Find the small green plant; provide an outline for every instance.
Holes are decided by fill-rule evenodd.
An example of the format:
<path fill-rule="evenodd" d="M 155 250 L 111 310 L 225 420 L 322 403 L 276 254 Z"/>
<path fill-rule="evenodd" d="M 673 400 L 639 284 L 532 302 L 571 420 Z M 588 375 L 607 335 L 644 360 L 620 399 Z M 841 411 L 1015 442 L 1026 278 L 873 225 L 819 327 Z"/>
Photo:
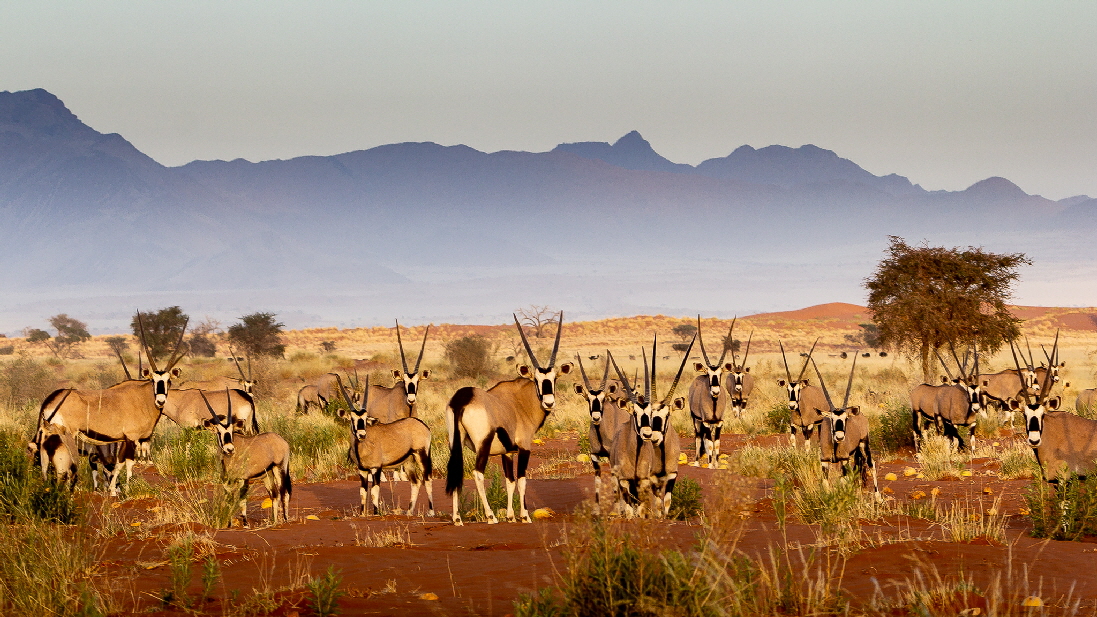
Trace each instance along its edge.
<path fill-rule="evenodd" d="M 967 542 L 977 539 L 984 539 L 994 542 L 1002 543 L 1005 537 L 1005 518 L 1000 512 L 1000 500 L 996 500 L 989 508 L 985 507 L 981 501 L 973 504 L 969 501 L 964 503 L 953 503 L 939 518 L 938 523 L 943 529 L 947 538 L 954 542 Z"/>
<path fill-rule="evenodd" d="M 167 553 L 170 575 L 170 587 L 164 590 L 162 597 L 165 605 L 173 605 L 188 609 L 192 601 L 187 592 L 192 578 L 192 563 L 194 556 L 193 540 L 190 536 L 186 536 L 180 541 L 168 547 Z"/>
<path fill-rule="evenodd" d="M 1060 479 L 1058 485 L 1054 487 L 1045 482 L 1040 474 L 1036 474 L 1025 494 L 1030 519 L 1033 525 L 1032 536 L 1039 538 L 1048 538 L 1056 540 L 1078 540 L 1085 536 L 1097 535 L 1097 476 L 1089 476 L 1084 479 L 1072 474 L 1065 479 Z"/>
<path fill-rule="evenodd" d="M 970 456 L 957 452 L 947 437 L 928 433 L 923 433 L 920 450 L 917 455 L 924 477 L 929 480 L 936 480 L 944 478 L 959 478 L 970 460 Z"/>
<path fill-rule="evenodd" d="M 173 477 L 182 482 L 208 481 L 220 477 L 220 463 L 217 455 L 215 437 L 211 432 L 194 428 L 181 428 L 171 427 L 155 435 L 153 442 L 153 460 L 158 472 L 165 476 Z"/>
<path fill-rule="evenodd" d="M 318 578 L 311 579 L 306 585 L 311 595 L 307 602 L 308 607 L 318 617 L 327 617 L 339 614 L 338 600 L 346 593 L 338 589 L 343 579 L 341 574 L 335 570 L 334 566 L 330 566 L 325 574 Z"/>
<path fill-rule="evenodd" d="M 220 565 L 214 555 L 208 555 L 202 563 L 202 581 L 203 589 L 201 598 L 202 602 L 208 601 L 212 596 L 213 589 L 221 577 Z"/>
<path fill-rule="evenodd" d="M 470 335 L 445 343 L 445 358 L 452 368 L 454 377 L 469 377 L 474 378 L 494 373 L 495 363 L 492 356 L 496 348 L 490 340 L 481 335 Z"/>
<path fill-rule="evenodd" d="M 0 518 L 15 523 L 30 521 L 49 521 L 66 524 L 78 523 L 81 514 L 71 492 L 66 484 L 56 482 L 52 471 L 48 479 L 43 479 L 40 470 L 32 464 L 25 451 L 26 443 L 23 436 L 13 431 L 2 431 L 0 435 Z"/>
<path fill-rule="evenodd" d="M 908 405 L 893 403 L 885 405 L 882 414 L 869 414 L 871 446 L 876 454 L 893 454 L 904 448 L 913 448 L 915 444 L 911 423 L 911 416 L 912 412 Z"/>
<path fill-rule="evenodd" d="M 697 481 L 687 478 L 680 478 L 675 482 L 669 516 L 676 520 L 688 520 L 701 515 L 703 511 L 703 504 L 702 487 Z"/>
<path fill-rule="evenodd" d="M 770 432 L 787 434 L 790 430 L 792 413 L 786 402 L 781 402 L 773 405 L 766 411 L 765 420 L 766 426 Z"/>

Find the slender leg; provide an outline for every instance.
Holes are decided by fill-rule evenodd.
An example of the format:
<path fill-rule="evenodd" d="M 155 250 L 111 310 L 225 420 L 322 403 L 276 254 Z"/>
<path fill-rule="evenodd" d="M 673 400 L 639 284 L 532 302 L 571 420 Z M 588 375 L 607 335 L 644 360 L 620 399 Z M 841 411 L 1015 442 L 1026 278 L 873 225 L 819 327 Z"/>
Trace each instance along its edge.
<path fill-rule="evenodd" d="M 514 461 L 510 455 L 506 454 L 501 454 L 500 459 L 501 464 L 504 473 L 507 497 L 506 518 L 507 522 L 516 522 L 513 505 L 513 499 L 515 487 L 515 482 Z"/>
<path fill-rule="evenodd" d="M 671 508 L 673 489 L 676 481 L 677 473 L 668 474 L 663 490 L 662 509 L 661 518 L 664 518 L 668 516 Z"/>
<path fill-rule="evenodd" d="M 596 516 L 600 514 L 601 481 L 601 467 L 596 454 L 591 454 L 591 460 L 594 471 L 594 501 L 593 512 Z"/>
<path fill-rule="evenodd" d="M 370 490 L 371 494 L 374 515 L 380 515 L 380 492 L 381 468 L 377 468 L 372 471 L 372 485 Z"/>
<path fill-rule="evenodd" d="M 360 483 L 360 494 L 361 508 L 360 512 L 361 516 L 367 516 L 367 498 L 369 486 L 369 472 L 366 470 L 359 469 Z"/>
<path fill-rule="evenodd" d="M 486 494 L 486 490 L 484 482 L 484 471 L 487 465 L 492 441 L 495 436 L 489 436 L 480 446 L 477 454 L 473 478 L 484 510 L 489 524 L 497 524 L 498 520 L 489 503 Z"/>
<path fill-rule="evenodd" d="M 411 493 L 409 506 L 406 513 L 410 515 L 414 512 L 419 492 L 423 482 L 422 476 L 416 475 L 415 480 L 411 482 Z M 417 451 L 413 456 L 414 459 L 420 463 L 419 467 L 422 467 L 421 455 Z"/>
<path fill-rule="evenodd" d="M 709 461 L 714 465 L 719 463 L 719 459 L 721 452 L 721 435 L 723 422 L 721 420 L 715 424 L 714 430 L 712 454 Z"/>
<path fill-rule="evenodd" d="M 529 523 L 533 522 L 528 511 L 526 505 L 525 493 L 526 489 L 526 472 L 531 452 L 527 450 L 519 448 L 518 455 L 517 485 L 518 485 L 520 511 L 519 512 L 522 522 Z"/>

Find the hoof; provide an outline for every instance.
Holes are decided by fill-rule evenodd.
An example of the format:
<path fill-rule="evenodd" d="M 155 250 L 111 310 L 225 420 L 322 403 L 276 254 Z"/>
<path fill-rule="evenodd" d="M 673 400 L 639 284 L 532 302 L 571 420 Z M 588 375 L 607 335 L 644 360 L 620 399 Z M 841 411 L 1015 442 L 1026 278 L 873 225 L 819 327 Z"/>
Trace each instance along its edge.
<path fill-rule="evenodd" d="M 452 523 L 456 526 L 463 526 L 463 521 L 461 517 L 457 516 L 458 517 L 454 517 Z"/>
<path fill-rule="evenodd" d="M 512 523 L 516 522 L 516 518 L 512 515 L 505 518 L 508 523 Z"/>
<path fill-rule="evenodd" d="M 494 515 L 490 515 L 487 519 L 487 523 L 490 524 L 498 524 L 498 518 Z"/>
<path fill-rule="evenodd" d="M 525 523 L 531 523 L 533 522 L 530 516 L 525 514 L 522 518 L 522 522 Z"/>

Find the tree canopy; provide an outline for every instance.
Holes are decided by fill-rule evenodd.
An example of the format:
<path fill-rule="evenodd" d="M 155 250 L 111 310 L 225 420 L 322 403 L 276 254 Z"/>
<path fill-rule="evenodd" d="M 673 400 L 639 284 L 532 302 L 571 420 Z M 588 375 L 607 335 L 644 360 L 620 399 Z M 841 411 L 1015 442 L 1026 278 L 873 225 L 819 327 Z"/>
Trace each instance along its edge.
<path fill-rule="evenodd" d="M 929 381 L 932 373 L 930 360 L 935 351 L 952 344 L 958 347 L 977 344 L 979 349 L 993 352 L 1019 334 L 1018 321 L 1008 310 L 1005 302 L 1011 297 L 1013 284 L 1019 277 L 1016 269 L 1022 265 L 1031 265 L 1031 261 L 1022 253 L 996 254 L 972 247 L 965 249 L 908 245 L 902 238 L 892 236 L 885 257 L 864 284 L 869 292 L 868 308 L 873 312 L 880 346 L 895 348 L 921 360 L 925 380 Z"/>
<path fill-rule="evenodd" d="M 152 312 L 139 312 L 140 318 L 144 328 L 145 341 L 153 357 L 162 357 L 172 353 L 175 349 L 176 342 L 180 339 L 180 334 L 188 324 L 189 316 L 183 312 L 179 306 L 171 306 Z M 131 320 L 131 328 L 134 335 L 140 341 L 141 333 L 137 315 Z"/>
<path fill-rule="evenodd" d="M 275 314 L 270 312 L 258 312 L 240 317 L 240 322 L 229 327 L 227 332 L 230 344 L 242 350 L 247 354 L 253 356 L 284 356 L 286 345 L 281 342 L 281 335 L 285 324 L 275 321 Z"/>
<path fill-rule="evenodd" d="M 29 343 L 44 343 L 56 357 L 62 358 L 79 356 L 75 346 L 92 338 L 87 329 L 87 324 L 66 314 L 59 314 L 49 318 L 49 322 L 56 332 L 56 336 L 52 336 L 45 330 L 34 328 L 29 328 L 24 331 Z"/>

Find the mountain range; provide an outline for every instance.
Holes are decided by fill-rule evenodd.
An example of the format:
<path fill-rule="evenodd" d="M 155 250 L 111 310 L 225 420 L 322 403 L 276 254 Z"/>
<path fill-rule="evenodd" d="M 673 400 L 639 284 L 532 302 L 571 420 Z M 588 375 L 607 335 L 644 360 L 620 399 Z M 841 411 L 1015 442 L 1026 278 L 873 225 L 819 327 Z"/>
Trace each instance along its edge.
<path fill-rule="evenodd" d="M 53 94 L 41 89 L 0 93 L 0 305 L 0 332 L 14 332 L 59 311 L 85 317 L 99 330 L 123 329 L 136 304 L 184 304 L 191 312 L 229 318 L 251 310 L 276 310 L 294 326 L 386 323 L 389 318 L 432 320 L 503 319 L 518 305 L 552 303 L 592 317 L 639 312 L 704 311 L 719 314 L 802 306 L 813 301 L 860 300 L 858 285 L 890 235 L 1030 252 L 1052 263 L 1078 253 L 1071 247 L 1097 227 L 1097 199 L 1081 196 L 1055 201 L 1028 194 L 1005 178 L 988 178 L 956 192 L 927 190 L 897 174 L 877 176 L 833 152 L 816 146 L 739 146 L 728 155 L 692 166 L 668 161 L 634 130 L 615 142 L 563 143 L 548 152 L 483 152 L 461 145 L 404 142 L 336 155 L 265 161 L 196 161 L 177 167 L 162 166 L 118 134 L 103 134 L 86 125 Z M 1068 244 L 1048 248 L 1046 239 L 1065 235 Z"/>

